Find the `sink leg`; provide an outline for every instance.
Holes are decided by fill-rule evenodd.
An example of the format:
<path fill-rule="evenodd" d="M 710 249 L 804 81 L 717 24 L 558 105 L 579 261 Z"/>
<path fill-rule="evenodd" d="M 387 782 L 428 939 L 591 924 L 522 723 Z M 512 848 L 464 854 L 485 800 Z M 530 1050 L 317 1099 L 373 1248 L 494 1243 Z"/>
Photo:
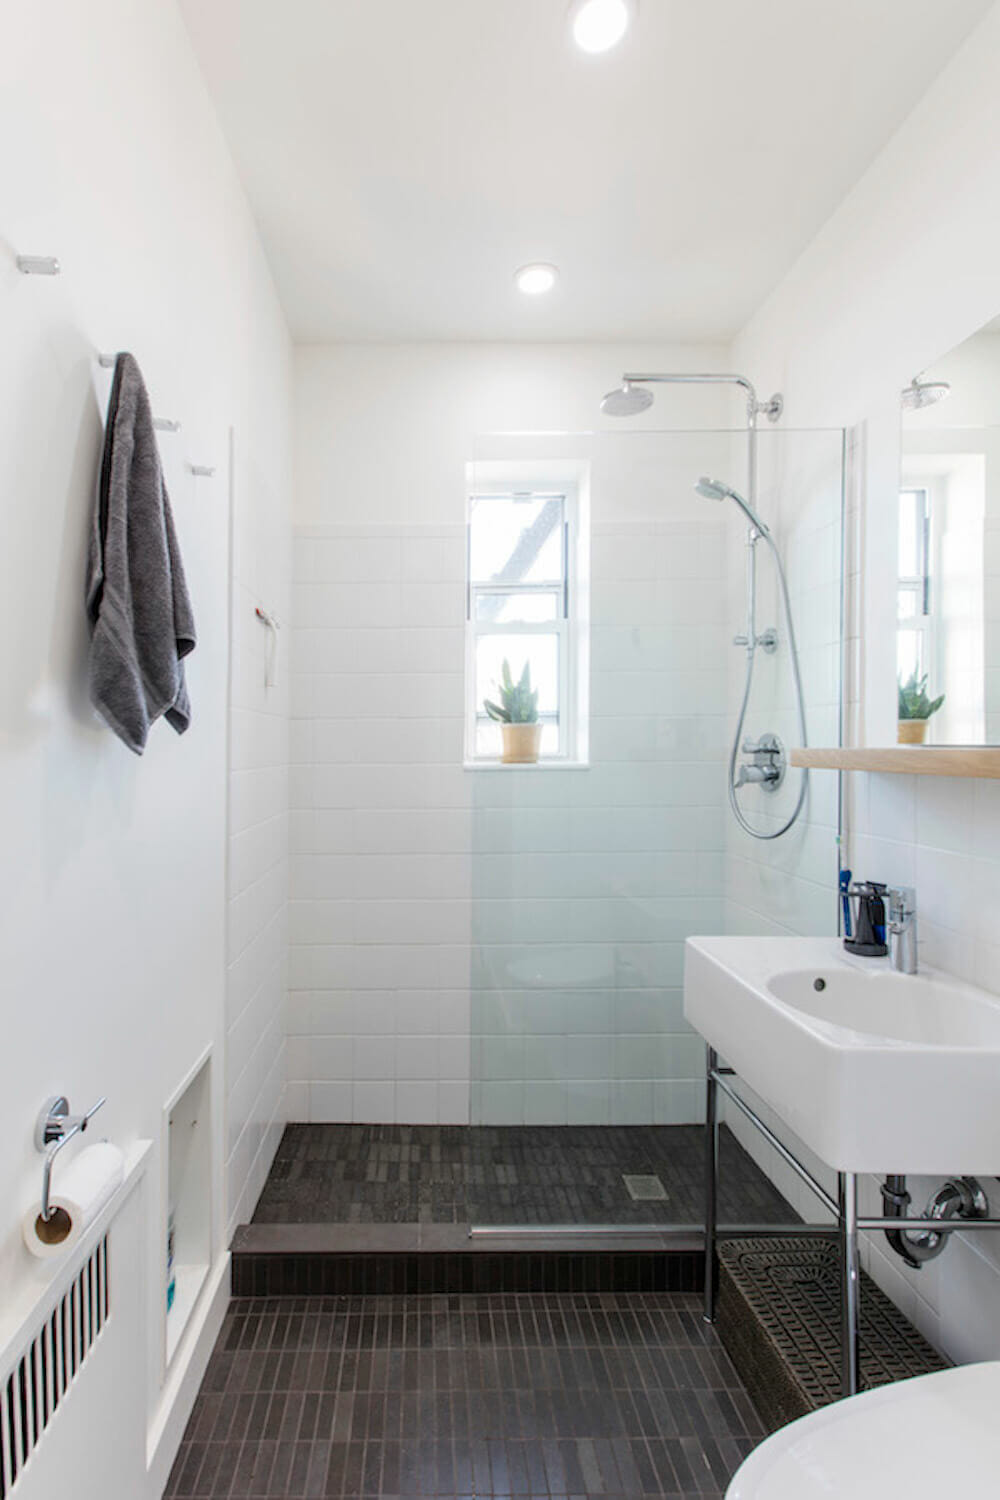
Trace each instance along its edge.
<path fill-rule="evenodd" d="M 718 1063 L 717 1052 L 709 1046 L 706 1052 L 705 1182 L 705 1255 L 704 1320 L 711 1324 L 715 1319 L 715 1271 L 717 1224 L 718 1152 L 718 1089 L 713 1075 Z"/>
<path fill-rule="evenodd" d="M 857 1177 L 852 1173 L 840 1173 L 838 1177 L 838 1188 L 842 1261 L 842 1396 L 855 1395 L 859 1389 L 859 1310 L 860 1292 L 858 1250 Z"/>

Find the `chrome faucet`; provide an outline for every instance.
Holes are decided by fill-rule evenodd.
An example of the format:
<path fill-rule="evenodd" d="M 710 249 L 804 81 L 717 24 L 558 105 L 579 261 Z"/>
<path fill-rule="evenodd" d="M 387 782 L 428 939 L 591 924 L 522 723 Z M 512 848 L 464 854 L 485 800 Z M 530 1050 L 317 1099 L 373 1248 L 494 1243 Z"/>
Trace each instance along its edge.
<path fill-rule="evenodd" d="M 889 935 L 890 963 L 894 971 L 909 975 L 917 974 L 918 968 L 916 905 L 916 891 L 910 887 L 891 887 L 885 892 L 888 907 L 887 930 Z"/>

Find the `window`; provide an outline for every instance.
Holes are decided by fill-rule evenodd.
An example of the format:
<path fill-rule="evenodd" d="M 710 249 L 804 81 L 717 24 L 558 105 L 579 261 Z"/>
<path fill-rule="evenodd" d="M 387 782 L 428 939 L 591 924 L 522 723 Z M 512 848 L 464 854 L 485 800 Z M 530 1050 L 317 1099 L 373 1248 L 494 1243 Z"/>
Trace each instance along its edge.
<path fill-rule="evenodd" d="M 928 489 L 920 487 L 901 489 L 899 500 L 899 521 L 897 670 L 901 679 L 906 682 L 914 673 L 920 679 L 930 668 L 930 628 L 931 624 L 930 573 L 930 506 Z"/>
<path fill-rule="evenodd" d="M 579 759 L 579 696 L 576 685 L 580 659 L 579 640 L 576 495 L 572 487 L 538 488 L 472 494 L 469 498 L 466 704 L 468 761 L 498 761 L 501 753 L 500 727 L 484 711 L 484 699 L 497 700 L 504 660 L 517 680 L 528 665 L 542 725 L 541 756 L 545 761 Z"/>

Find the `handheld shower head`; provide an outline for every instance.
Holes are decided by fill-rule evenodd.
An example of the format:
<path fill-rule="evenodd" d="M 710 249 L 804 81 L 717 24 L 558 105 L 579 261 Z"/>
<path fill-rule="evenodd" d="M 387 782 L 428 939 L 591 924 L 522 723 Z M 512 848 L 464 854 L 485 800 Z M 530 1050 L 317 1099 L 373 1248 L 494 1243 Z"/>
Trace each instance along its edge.
<path fill-rule="evenodd" d="M 601 411 L 607 415 L 617 417 L 634 416 L 648 409 L 653 403 L 653 394 L 646 388 L 624 379 L 621 386 L 607 393 L 601 402 Z"/>
<path fill-rule="evenodd" d="M 738 491 L 720 481 L 712 479 L 707 476 L 701 476 L 694 486 L 697 493 L 704 497 L 717 501 L 728 499 L 733 501 L 744 514 L 750 524 L 764 537 L 770 537 L 769 529 L 756 512 Z"/>
<path fill-rule="evenodd" d="M 711 479 L 707 476 L 701 476 L 694 486 L 697 493 L 704 497 L 720 502 L 727 498 L 735 498 L 735 493 L 722 483 Z"/>

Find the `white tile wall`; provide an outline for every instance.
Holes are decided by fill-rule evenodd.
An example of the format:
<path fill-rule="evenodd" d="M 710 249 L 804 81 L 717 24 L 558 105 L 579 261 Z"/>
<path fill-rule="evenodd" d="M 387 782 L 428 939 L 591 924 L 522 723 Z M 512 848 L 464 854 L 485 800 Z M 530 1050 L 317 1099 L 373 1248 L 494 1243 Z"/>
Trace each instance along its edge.
<path fill-rule="evenodd" d="M 787 575 L 804 691 L 809 744 L 839 744 L 841 679 L 841 554 L 843 454 L 839 432 L 805 432 L 763 435 L 760 459 L 760 509 L 779 546 Z M 834 772 L 812 771 L 803 813 L 789 832 L 772 841 L 754 841 L 728 816 L 726 826 L 726 932 L 821 933 L 835 931 L 838 864 L 838 777 Z M 778 734 L 788 747 L 800 742 L 785 626 L 777 592 L 773 562 L 763 541 L 757 544 L 758 584 L 758 630 L 775 624 L 780 645 L 773 657 L 758 653 L 745 734 L 755 739 L 766 729 Z M 740 805 L 754 826 L 768 832 L 781 824 L 793 810 L 801 773 L 792 769 L 777 795 L 751 787 L 740 792 Z M 730 634 L 744 629 L 746 527 L 733 516 L 730 528 L 729 566 Z M 730 648 L 731 733 L 744 687 L 745 658 L 741 650 Z"/>
<path fill-rule="evenodd" d="M 809 744 L 839 744 L 842 647 L 841 643 L 842 451 L 839 433 L 784 433 L 780 445 L 762 443 L 760 496 L 762 517 L 771 526 L 785 566 L 801 666 Z M 788 935 L 833 934 L 837 928 L 839 786 L 836 772 L 810 771 L 806 804 L 792 829 L 772 841 L 755 841 L 727 814 L 725 872 L 725 932 Z M 758 543 L 758 630 L 776 624 L 780 649 L 772 658 L 758 656 L 746 733 L 753 739 L 767 729 L 779 734 L 787 746 L 800 743 L 784 618 L 779 607 L 773 563 L 762 543 Z M 804 1220 L 821 1223 L 826 1216 L 816 1200 L 739 1112 L 724 1104 L 722 1117 Z M 740 804 L 753 825 L 767 832 L 786 820 L 797 797 L 799 772 L 790 769 L 786 785 L 774 797 L 752 788 L 740 792 Z M 728 557 L 732 629 L 743 631 L 746 555 L 745 526 L 734 522 Z M 731 734 L 744 688 L 745 656 L 734 650 L 730 676 Z M 828 1181 L 831 1174 L 797 1141 L 796 1152 L 821 1180 Z M 753 1100 L 759 1114 L 781 1138 L 789 1134 L 761 1100 Z"/>
<path fill-rule="evenodd" d="M 667 1121 L 697 1119 L 701 1048 L 681 1017 L 682 940 L 690 930 L 717 930 L 722 920 L 724 703 L 722 526 L 716 517 L 702 523 L 594 526 L 592 587 L 591 764 L 588 770 L 463 770 L 464 529 L 303 530 L 295 536 L 292 707 L 289 1112 L 299 1118 L 512 1123 Z"/>
<path fill-rule="evenodd" d="M 864 544 L 848 569 L 865 588 L 862 609 L 849 625 L 851 743 L 888 744 L 892 733 L 894 496 L 899 474 L 899 395 L 909 369 L 925 368 L 995 316 L 1000 296 L 996 247 L 1000 222 L 983 209 L 994 201 L 977 186 L 995 174 L 998 149 L 994 84 L 1000 50 L 1000 8 L 994 6 L 870 168 L 736 342 L 736 364 L 783 381 L 791 411 L 811 421 L 864 420 L 864 507 L 856 513 Z M 849 828 L 877 841 L 849 851 L 854 870 L 876 876 L 892 867 L 915 870 L 926 958 L 952 956 L 985 974 L 990 941 L 984 930 L 993 919 L 994 842 L 966 844 L 960 854 L 925 842 L 927 825 L 916 790 L 908 808 L 906 790 L 893 791 L 893 777 L 844 776 Z M 980 1251 L 957 1243 L 935 1265 L 911 1277 L 913 1291 L 940 1319 L 942 1343 L 962 1357 L 996 1357 L 1000 1350 L 995 1324 L 1000 1287 Z M 970 866 L 988 882 L 962 912 L 947 894 L 951 876 L 963 881 Z M 986 807 L 993 795 L 976 787 L 972 795 L 975 818 L 984 815 L 984 841 L 991 836 Z M 939 142 L 944 121 L 961 152 Z M 863 809 L 860 822 L 849 813 L 854 788 Z M 935 905 L 940 895 L 948 917 L 943 924 Z M 865 658 L 875 667 L 865 691 Z M 925 143 L 933 138 L 943 147 L 929 154 Z M 925 211 L 929 201 L 937 205 L 932 221 Z"/>
<path fill-rule="evenodd" d="M 290 582 L 290 552 L 280 500 L 264 488 L 250 463 L 243 466 L 237 443 L 232 598 L 226 1027 L 227 1165 L 227 1239 L 238 1224 L 251 1218 L 288 1116 L 285 1105 L 285 1018 L 288 962 L 289 686 L 287 631 L 279 636 L 275 685 L 268 685 L 267 633 L 254 612 L 258 605 L 287 623 Z"/>
<path fill-rule="evenodd" d="M 464 531 L 334 529 L 296 534 L 294 545 L 291 756 L 290 987 L 287 1012 L 288 1113 L 298 1119 L 432 1122 L 469 1120 L 469 968 L 471 816 L 462 769 Z"/>
<path fill-rule="evenodd" d="M 920 965 L 940 968 L 1000 993 L 1000 951 L 991 915 L 1000 887 L 1000 785 L 994 782 L 852 773 L 854 819 L 847 850 L 852 869 L 866 878 L 915 884 L 918 895 Z M 902 1264 L 879 1234 L 862 1236 L 862 1260 L 868 1270 L 929 1340 L 956 1361 L 1000 1358 L 1000 1249 L 994 1236 L 954 1236 L 941 1258 L 915 1271 Z M 820 1220 L 814 1199 L 767 1149 L 745 1142 L 803 1217 Z M 916 1213 L 941 1181 L 912 1176 L 907 1180 Z M 881 1212 L 877 1178 L 862 1184 L 862 1204 L 865 1212 Z M 995 1212 L 1000 1206 L 1000 1184 L 993 1177 L 983 1182 Z M 813 1160 L 817 1175 L 832 1189 L 833 1174 Z"/>
<path fill-rule="evenodd" d="M 938 967 L 1000 994 L 1000 950 L 993 913 L 1000 894 L 1000 783 L 853 773 L 844 776 L 845 862 L 858 877 L 914 885 L 918 892 L 920 965 Z M 914 1271 L 903 1264 L 879 1234 L 862 1236 L 862 1260 L 869 1272 L 931 1342 L 956 1361 L 1000 1358 L 1000 1249 L 990 1237 L 954 1235 L 942 1257 Z M 845 629 L 845 717 L 854 737 L 860 739 L 862 682 L 860 640 L 863 512 L 852 484 L 848 488 L 846 572 L 848 595 Z M 737 1119 L 732 1126 L 799 1213 L 814 1222 L 825 1218 L 815 1199 L 767 1146 Z M 793 1140 L 767 1110 L 761 1112 L 832 1191 L 834 1175 Z M 802 932 L 834 931 L 834 925 L 811 926 L 809 906 L 795 905 L 787 930 Z M 913 1176 L 907 1180 L 916 1213 L 941 1183 Z M 881 1212 L 877 1178 L 862 1183 L 863 1212 Z M 1000 1206 L 1000 1184 L 993 1178 L 984 1182 L 995 1212 Z"/>

